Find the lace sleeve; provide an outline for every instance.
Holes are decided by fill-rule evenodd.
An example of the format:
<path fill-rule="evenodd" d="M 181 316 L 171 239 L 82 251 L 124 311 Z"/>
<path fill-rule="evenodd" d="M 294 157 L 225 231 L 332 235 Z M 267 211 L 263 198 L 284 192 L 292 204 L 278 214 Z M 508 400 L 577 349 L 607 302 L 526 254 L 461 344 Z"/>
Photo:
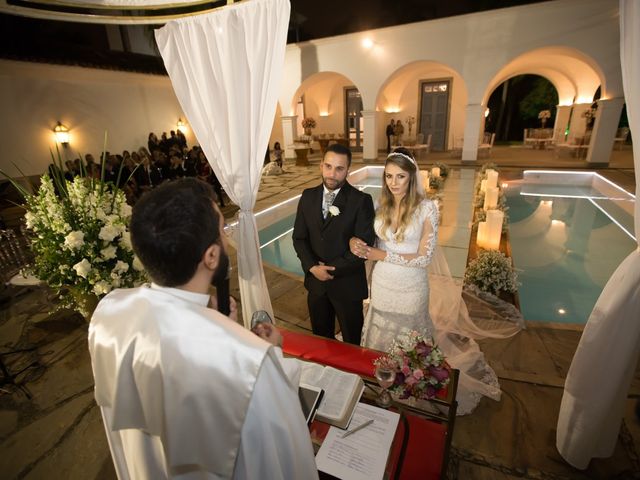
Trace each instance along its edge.
<path fill-rule="evenodd" d="M 426 268 L 431 262 L 437 242 L 438 225 L 439 223 L 437 205 L 431 201 L 425 201 L 424 207 L 426 212 L 424 216 L 422 235 L 417 254 L 400 254 L 388 251 L 384 261 L 409 267 L 422 268 Z"/>

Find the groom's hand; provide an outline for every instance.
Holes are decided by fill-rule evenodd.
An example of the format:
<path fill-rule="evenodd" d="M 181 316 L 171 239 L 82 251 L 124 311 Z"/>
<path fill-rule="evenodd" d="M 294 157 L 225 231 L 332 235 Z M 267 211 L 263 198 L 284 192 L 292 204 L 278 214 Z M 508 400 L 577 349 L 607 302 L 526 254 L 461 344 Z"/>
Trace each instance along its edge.
<path fill-rule="evenodd" d="M 334 277 L 329 273 L 336 269 L 334 266 L 328 266 L 323 264 L 325 263 L 320 262 L 319 265 L 316 265 L 310 268 L 309 272 L 316 278 L 320 281 L 325 281 L 332 280 Z"/>

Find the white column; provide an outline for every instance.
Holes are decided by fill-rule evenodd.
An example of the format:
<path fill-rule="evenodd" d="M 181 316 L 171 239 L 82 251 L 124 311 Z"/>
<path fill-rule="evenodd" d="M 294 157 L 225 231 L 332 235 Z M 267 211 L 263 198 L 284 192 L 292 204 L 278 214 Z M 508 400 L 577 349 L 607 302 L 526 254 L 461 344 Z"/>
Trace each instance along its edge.
<path fill-rule="evenodd" d="M 569 137 L 573 138 L 577 137 L 581 137 L 585 135 L 586 129 L 586 125 L 587 119 L 583 117 L 583 113 L 591 107 L 591 103 L 585 103 L 581 104 L 574 104 L 572 110 L 570 120 Z"/>
<path fill-rule="evenodd" d="M 377 112 L 374 110 L 362 110 L 363 124 L 363 160 L 367 161 L 376 160 L 378 155 L 377 144 L 377 132 L 376 128 L 377 124 Z"/>
<path fill-rule="evenodd" d="M 554 127 L 554 134 L 553 138 L 555 143 L 565 143 L 566 138 L 565 134 L 568 125 L 571 112 L 571 106 L 567 105 L 558 105 L 557 107 L 555 120 Z"/>
<path fill-rule="evenodd" d="M 292 147 L 294 142 L 297 137 L 297 115 L 292 116 L 281 116 L 282 127 L 283 133 L 283 141 L 284 145 L 282 145 L 285 151 L 285 159 L 295 159 L 295 152 Z"/>
<path fill-rule="evenodd" d="M 480 104 L 470 104 L 466 106 L 466 114 L 464 136 L 464 141 L 462 155 L 462 162 L 475 162 L 477 158 L 480 130 L 480 125 L 484 117 L 483 118 L 485 107 Z"/>
<path fill-rule="evenodd" d="M 586 160 L 588 164 L 608 164 L 618 126 L 623 105 L 625 99 L 620 97 L 611 99 L 601 100 L 598 101 L 598 107 Z"/>

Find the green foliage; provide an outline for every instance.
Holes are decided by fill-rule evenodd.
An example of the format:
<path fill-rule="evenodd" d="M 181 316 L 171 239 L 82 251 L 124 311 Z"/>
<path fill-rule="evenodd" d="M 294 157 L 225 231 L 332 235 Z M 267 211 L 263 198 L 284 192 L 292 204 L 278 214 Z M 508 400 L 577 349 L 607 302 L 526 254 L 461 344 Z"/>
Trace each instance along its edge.
<path fill-rule="evenodd" d="M 558 103 L 558 95 L 555 88 L 549 81 L 541 77 L 534 82 L 534 87 L 524 98 L 519 104 L 519 113 L 524 120 L 538 119 L 539 112 L 543 110 L 551 110 L 552 119 L 555 115 L 556 107 Z"/>
<path fill-rule="evenodd" d="M 467 268 L 465 274 L 465 282 L 477 286 L 480 290 L 497 295 L 501 292 L 515 292 L 518 286 L 517 273 L 512 265 L 511 260 L 502 253 L 497 251 L 487 250 L 480 250 L 477 258 L 472 261 Z"/>

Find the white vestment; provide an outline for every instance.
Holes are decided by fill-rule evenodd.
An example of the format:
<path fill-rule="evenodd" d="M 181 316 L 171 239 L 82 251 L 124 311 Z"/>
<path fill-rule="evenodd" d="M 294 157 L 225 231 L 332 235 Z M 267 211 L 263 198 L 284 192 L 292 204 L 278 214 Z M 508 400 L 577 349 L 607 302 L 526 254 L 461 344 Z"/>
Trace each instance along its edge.
<path fill-rule="evenodd" d="M 297 391 L 282 369 L 277 349 L 215 310 L 206 308 L 209 296 L 153 285 L 133 289 L 113 291 L 102 300 L 94 313 L 89 329 L 89 345 L 95 382 L 96 400 L 101 409 L 115 468 L 120 479 L 252 479 L 318 478 L 308 430 L 298 400 Z"/>

